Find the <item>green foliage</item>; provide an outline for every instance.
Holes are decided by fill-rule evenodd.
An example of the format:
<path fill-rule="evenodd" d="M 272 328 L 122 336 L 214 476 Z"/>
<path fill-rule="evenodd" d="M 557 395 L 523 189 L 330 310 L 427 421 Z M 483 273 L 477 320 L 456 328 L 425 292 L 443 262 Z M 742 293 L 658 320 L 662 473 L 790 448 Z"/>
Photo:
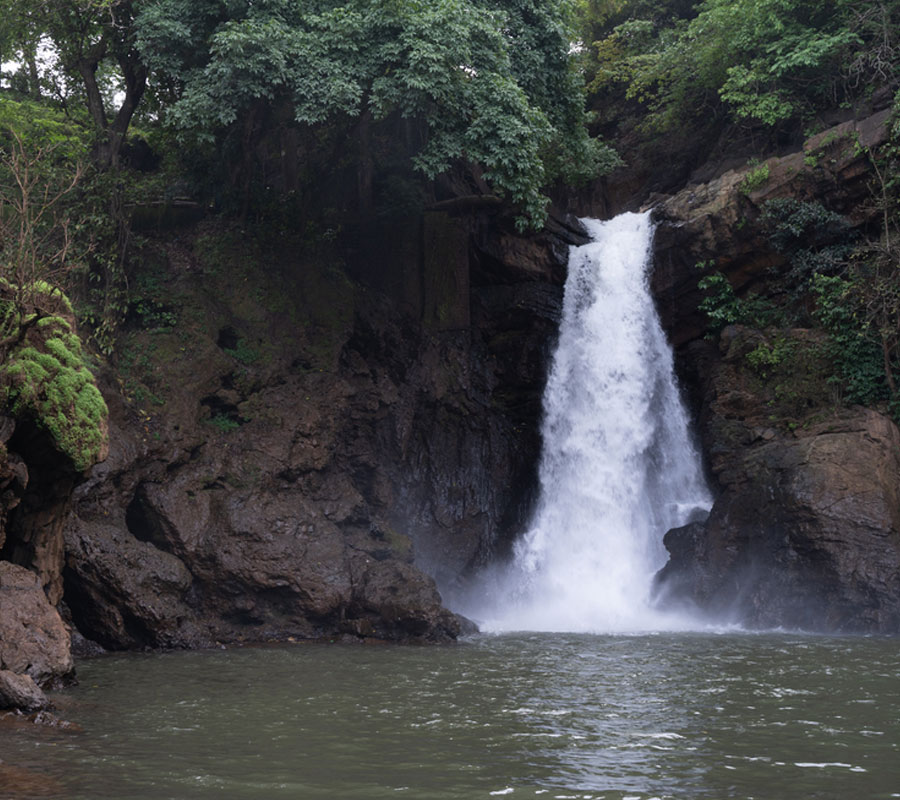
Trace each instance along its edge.
<path fill-rule="evenodd" d="M 873 405 L 888 398 L 882 351 L 869 326 L 859 317 L 853 297 L 854 288 L 852 282 L 841 277 L 819 274 L 814 277 L 814 289 L 817 299 L 816 318 L 830 336 L 828 352 L 837 372 L 832 380 L 842 391 L 844 402 Z"/>
<path fill-rule="evenodd" d="M 783 336 L 778 336 L 771 344 L 763 342 L 747 354 L 746 358 L 749 364 L 761 377 L 766 378 L 771 371 L 779 367 L 792 358 L 796 350 L 795 343 Z"/>
<path fill-rule="evenodd" d="M 160 275 L 153 270 L 151 260 L 148 255 L 141 265 L 141 270 L 129 295 L 128 318 L 137 322 L 140 327 L 151 330 L 175 328 L 178 323 L 178 313 L 167 300 L 169 293 L 163 285 Z"/>
<path fill-rule="evenodd" d="M 68 456 L 77 470 L 84 471 L 98 459 L 105 442 L 106 405 L 85 362 L 80 340 L 72 331 L 69 323 L 60 316 L 43 317 L 20 344 L 11 350 L 0 368 L 0 390 L 8 414 L 29 417 L 50 433 L 60 451 Z M 14 313 L 11 300 L 0 301 L 0 313 L 7 328 Z"/>
<path fill-rule="evenodd" d="M 139 1 L 125 0 L 0 0 L 0 15 L 9 32 L 6 44 L 10 56 L 21 62 L 29 74 L 23 87 L 35 100 L 45 96 L 61 100 L 66 107 L 76 112 L 92 130 L 92 160 L 97 167 L 105 169 L 117 164 L 119 152 L 132 117 L 145 91 L 147 74 L 134 47 L 133 12 Z M 54 56 L 50 64 L 44 66 L 36 56 L 39 49 L 51 48 Z"/>
<path fill-rule="evenodd" d="M 178 317 L 176 313 L 165 304 L 151 298 L 140 296 L 131 302 L 129 307 L 131 312 L 139 319 L 141 326 L 149 329 L 166 328 L 172 328 L 177 325 Z"/>
<path fill-rule="evenodd" d="M 542 223 L 546 201 L 540 189 L 557 176 L 586 177 L 617 163 L 613 153 L 586 135 L 582 88 L 570 50 L 566 4 L 541 0 L 439 0 L 433 3 L 353 0 L 299 4 L 284 0 L 255 4 L 188 3 L 183 0 L 156 0 L 146 3 L 136 21 L 138 46 L 153 69 L 182 86 L 177 102 L 166 110 L 166 118 L 181 131 L 209 139 L 236 126 L 251 125 L 268 109 L 288 104 L 296 122 L 311 126 L 351 118 L 382 120 L 392 116 L 422 121 L 428 133 L 414 157 L 415 169 L 431 179 L 462 159 L 481 165 L 492 188 L 515 202 L 533 223 Z"/>
<path fill-rule="evenodd" d="M 819 203 L 802 201 L 791 198 L 776 198 L 765 203 L 761 220 L 775 249 L 789 258 L 790 267 L 785 276 L 793 300 L 801 304 L 812 288 L 813 280 L 816 275 L 835 275 L 845 271 L 856 247 L 856 234 L 846 217 L 827 209 Z"/>
<path fill-rule="evenodd" d="M 225 348 L 224 352 L 237 360 L 243 364 L 250 365 L 258 361 L 260 357 L 259 352 L 251 346 L 247 339 L 243 338 L 239 338 L 234 348 Z"/>
<path fill-rule="evenodd" d="M 43 103 L 25 98 L 14 99 L 0 95 L 0 147 L 7 151 L 11 145 L 10 132 L 14 131 L 21 139 L 26 150 L 31 153 L 41 150 L 52 153 L 52 157 L 40 165 L 45 170 L 70 168 L 70 164 L 87 159 L 92 141 L 91 132 L 84 126 L 63 113 Z"/>
<path fill-rule="evenodd" d="M 769 231 L 769 239 L 778 251 L 789 254 L 798 250 L 816 247 L 850 236 L 850 225 L 848 220 L 840 214 L 829 210 L 819 203 L 802 201 L 792 198 L 776 198 L 765 203 L 762 219 Z"/>
<path fill-rule="evenodd" d="M 727 325 L 739 322 L 744 317 L 744 307 L 742 302 L 736 295 L 732 286 L 724 274 L 717 272 L 699 279 L 698 288 L 707 293 L 699 305 L 699 310 L 706 314 L 714 330 L 718 331 Z"/>
<path fill-rule="evenodd" d="M 671 128 L 684 123 L 692 123 L 699 112 L 708 118 L 728 114 L 732 119 L 770 126 L 798 120 L 843 98 L 857 96 L 873 85 L 895 85 L 898 69 L 900 2 L 892 0 L 705 0 L 696 4 L 690 20 L 676 13 L 659 13 L 656 5 L 636 1 L 600 4 L 614 7 L 599 42 L 595 43 L 596 73 L 592 86 L 597 92 L 624 85 L 627 97 L 643 102 L 649 109 L 648 123 L 655 128 Z M 622 10 L 632 10 L 629 19 Z"/>
<path fill-rule="evenodd" d="M 215 414 L 208 419 L 206 423 L 223 433 L 229 433 L 241 427 L 241 423 L 223 414 Z"/>
<path fill-rule="evenodd" d="M 742 180 L 739 188 L 743 193 L 748 194 L 762 187 L 768 182 L 770 175 L 769 166 L 766 162 L 750 169 Z"/>
<path fill-rule="evenodd" d="M 745 298 L 738 297 L 726 276 L 720 272 L 715 272 L 700 279 L 697 287 L 707 293 L 697 308 L 707 316 L 712 331 L 717 332 L 726 326 L 732 324 L 742 324 L 757 327 L 763 327 L 774 324 L 778 321 L 779 313 L 770 301 L 757 295 L 751 295 Z"/>
<path fill-rule="evenodd" d="M 58 280 L 71 266 L 71 212 L 76 188 L 82 175 L 82 167 L 79 159 L 86 151 L 85 140 L 78 135 L 78 130 L 58 114 L 53 114 L 31 102 L 17 103 L 0 98 L 0 121 L 7 123 L 0 130 L 0 275 L 16 287 L 16 302 L 21 312 L 32 301 L 31 294 L 40 294 L 38 284 L 48 278 Z"/>
<path fill-rule="evenodd" d="M 818 332 L 801 329 L 768 328 L 762 331 L 744 331 L 735 342 L 745 351 L 748 345 L 755 344 L 743 358 L 749 368 L 743 375 L 749 383 L 748 389 L 765 400 L 771 422 L 780 423 L 793 430 L 812 413 L 818 413 L 835 395 L 830 381 L 832 368 L 823 347 L 824 337 Z"/>
<path fill-rule="evenodd" d="M 128 296 L 124 272 L 124 261 L 131 238 L 128 229 L 124 185 L 138 183 L 122 173 L 103 173 L 85 166 L 94 143 L 94 132 L 44 103 L 0 97 L 0 119 L 10 127 L 0 127 L 0 272 L 19 288 L 19 305 L 26 305 L 33 300 L 27 296 L 45 279 L 64 285 L 75 301 L 79 321 L 104 353 L 111 353 L 115 331 L 128 309 Z"/>

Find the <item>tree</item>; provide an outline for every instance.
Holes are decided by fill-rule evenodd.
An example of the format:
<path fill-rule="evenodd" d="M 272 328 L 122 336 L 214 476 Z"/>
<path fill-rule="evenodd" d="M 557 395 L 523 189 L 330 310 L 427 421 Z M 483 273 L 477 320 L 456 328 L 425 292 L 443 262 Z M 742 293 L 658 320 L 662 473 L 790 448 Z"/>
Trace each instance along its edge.
<path fill-rule="evenodd" d="M 424 175 L 431 178 L 463 159 L 479 164 L 493 189 L 514 201 L 534 224 L 543 221 L 546 199 L 540 190 L 556 177 L 593 175 L 616 162 L 612 151 L 587 137 L 581 83 L 572 57 L 567 4 L 545 0 L 359 0 L 298 3 L 291 0 L 229 3 L 149 0 L 136 18 L 137 45 L 148 66 L 177 89 L 177 101 L 165 111 L 165 118 L 183 132 L 198 132 L 208 139 L 240 125 L 249 139 L 258 121 L 272 106 L 288 104 L 295 122 L 310 127 L 337 120 L 356 120 L 364 135 L 369 120 L 380 121 L 392 115 L 423 122 L 426 133 L 424 145 L 413 154 L 415 166 Z"/>
<path fill-rule="evenodd" d="M 116 164 L 130 123 L 146 89 L 148 73 L 134 45 L 134 26 L 135 2 L 124 0 L 1 0 L 0 11 L 7 27 L 7 40 L 0 44 L 23 60 L 33 78 L 31 94 L 40 93 L 34 54 L 38 45 L 43 40 L 51 47 L 62 71 L 62 79 L 80 81 L 86 109 L 98 136 L 94 157 L 96 165 L 104 169 Z M 117 86 L 121 91 L 121 104 L 112 114 L 99 77 L 108 69 L 116 70 Z"/>
<path fill-rule="evenodd" d="M 105 446 L 107 409 L 84 358 L 80 340 L 74 330 L 74 314 L 70 301 L 56 283 L 70 266 L 73 220 L 69 201 L 82 175 L 81 158 L 87 150 L 76 126 L 69 126 L 33 102 L 18 104 L 0 98 L 0 409 L 14 417 L 29 418 L 49 433 L 59 450 L 70 458 L 77 471 L 85 470 L 102 456 Z"/>
<path fill-rule="evenodd" d="M 35 307 L 35 296 L 41 294 L 67 270 L 72 249 L 72 222 L 68 202 L 83 175 L 83 160 L 86 153 L 84 138 L 77 126 L 69 125 L 34 102 L 16 103 L 0 99 L 0 277 L 3 281 L 3 292 L 18 317 L 24 319 L 27 310 Z M 0 361 L 10 343 L 4 338 L 0 343 Z M 39 309 L 28 324 L 36 324 L 40 318 Z"/>

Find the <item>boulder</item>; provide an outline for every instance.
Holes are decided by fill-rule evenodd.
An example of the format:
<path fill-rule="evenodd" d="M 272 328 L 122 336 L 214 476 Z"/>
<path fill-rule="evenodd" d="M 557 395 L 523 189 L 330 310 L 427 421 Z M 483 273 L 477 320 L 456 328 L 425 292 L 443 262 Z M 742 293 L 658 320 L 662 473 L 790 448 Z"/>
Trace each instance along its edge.
<path fill-rule="evenodd" d="M 401 640 L 430 640 L 439 641 L 457 638 L 461 632 L 462 624 L 459 618 L 443 607 L 433 580 L 411 565 L 393 561 L 382 562 L 366 559 L 357 587 L 357 601 L 353 610 L 355 619 L 370 619 L 372 634 L 380 637 Z"/>
<path fill-rule="evenodd" d="M 70 681 L 73 676 L 73 662 L 70 650 L 69 634 L 58 612 L 49 602 L 35 573 L 8 562 L 0 562 L 0 669 L 27 675 L 40 687 L 54 687 Z"/>
<path fill-rule="evenodd" d="M 30 676 L 26 674 L 18 674 L 8 670 L 0 670 L 0 709 L 17 709 L 29 712 L 41 710 L 51 707 L 48 699 Z"/>

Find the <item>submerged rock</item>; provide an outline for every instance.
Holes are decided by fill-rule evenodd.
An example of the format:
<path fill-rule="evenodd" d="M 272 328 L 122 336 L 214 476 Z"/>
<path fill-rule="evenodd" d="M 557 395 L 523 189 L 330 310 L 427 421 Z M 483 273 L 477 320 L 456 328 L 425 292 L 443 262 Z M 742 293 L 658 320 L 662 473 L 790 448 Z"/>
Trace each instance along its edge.
<path fill-rule="evenodd" d="M 13 798 L 55 797 L 64 796 L 65 789 L 59 781 L 26 769 L 7 764 L 0 761 L 0 784 L 6 797 Z"/>

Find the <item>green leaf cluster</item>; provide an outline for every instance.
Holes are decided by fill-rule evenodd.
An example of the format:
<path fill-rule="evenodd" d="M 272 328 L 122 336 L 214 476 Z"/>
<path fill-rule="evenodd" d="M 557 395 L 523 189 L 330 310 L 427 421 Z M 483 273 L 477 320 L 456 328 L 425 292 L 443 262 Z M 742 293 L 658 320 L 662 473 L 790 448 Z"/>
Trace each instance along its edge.
<path fill-rule="evenodd" d="M 53 163 L 58 167 L 86 159 L 92 142 L 91 132 L 76 121 L 44 103 L 24 98 L 16 99 L 0 95 L 0 149 L 8 150 L 10 146 L 10 132 L 15 130 L 27 151 L 32 152 L 41 150 L 53 154 Z"/>
<path fill-rule="evenodd" d="M 779 310 L 766 298 L 756 295 L 751 295 L 745 298 L 738 297 L 727 277 L 722 272 L 714 272 L 698 280 L 698 287 L 705 292 L 705 296 L 700 302 L 698 308 L 707 316 L 712 330 L 716 332 L 730 324 L 741 324 L 761 328 L 780 322 Z"/>
<path fill-rule="evenodd" d="M 893 222 L 876 239 L 860 237 L 846 218 L 817 203 L 781 198 L 766 202 L 760 220 L 774 248 L 788 258 L 788 267 L 779 272 L 774 288 L 782 307 L 778 313 L 766 299 L 751 296 L 739 298 L 724 275 L 713 272 L 698 283 L 707 293 L 699 308 L 706 313 L 714 332 L 733 322 L 761 328 L 774 324 L 817 327 L 829 334 L 823 348 L 826 378 L 841 402 L 874 406 L 889 403 L 895 414 L 900 405 L 894 376 L 900 368 L 900 258 L 895 243 Z M 765 379 L 790 359 L 791 353 L 778 338 L 748 353 L 748 363 Z"/>
<path fill-rule="evenodd" d="M 890 398 L 886 381 L 882 349 L 865 319 L 860 316 L 858 305 L 854 298 L 855 289 L 853 281 L 840 276 L 816 274 L 813 286 L 817 301 L 816 310 L 816 319 L 829 334 L 828 352 L 836 371 L 831 380 L 842 392 L 844 401 L 851 404 L 873 405 Z"/>
<path fill-rule="evenodd" d="M 764 203 L 761 221 L 772 246 L 789 259 L 789 267 L 783 277 L 791 297 L 799 306 L 812 290 L 815 275 L 833 275 L 845 273 L 857 246 L 857 235 L 847 218 L 826 208 L 821 203 L 798 200 L 794 198 L 777 198 Z"/>
<path fill-rule="evenodd" d="M 749 195 L 749 194 L 765 185 L 768 181 L 770 176 L 770 171 L 768 163 L 763 164 L 752 167 L 746 174 L 739 187 L 742 192 Z"/>

